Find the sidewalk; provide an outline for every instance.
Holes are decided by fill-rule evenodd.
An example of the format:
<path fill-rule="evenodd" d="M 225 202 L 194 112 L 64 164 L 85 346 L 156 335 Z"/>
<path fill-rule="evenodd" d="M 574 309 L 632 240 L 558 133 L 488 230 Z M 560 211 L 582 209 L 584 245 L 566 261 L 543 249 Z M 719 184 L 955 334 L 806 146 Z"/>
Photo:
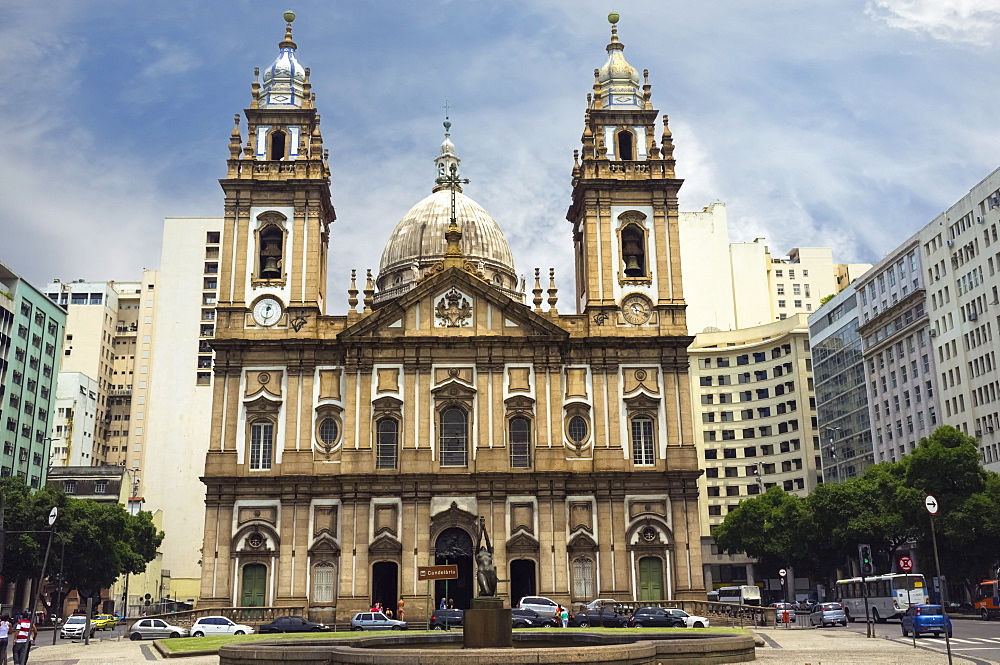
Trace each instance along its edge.
<path fill-rule="evenodd" d="M 30 650 L 29 665 L 135 665 L 156 661 L 178 665 L 218 665 L 218 656 L 199 656 L 177 659 L 163 659 L 153 645 L 153 641 L 139 641 L 133 642 L 127 639 L 92 640 L 88 646 L 82 642 L 51 645 L 51 635 L 47 635 L 49 642 L 39 638 L 39 645 Z"/>
<path fill-rule="evenodd" d="M 766 640 L 769 646 L 756 648 L 757 662 L 764 665 L 896 665 L 903 663 L 907 665 L 941 665 L 947 661 L 941 652 L 915 648 L 911 645 L 889 640 L 883 637 L 870 639 L 853 632 L 825 632 L 812 630 L 756 629 L 756 633 Z M 975 659 L 954 654 L 953 662 L 957 664 L 992 662 L 979 658 Z M 774 648 L 775 644 L 782 648 Z"/>

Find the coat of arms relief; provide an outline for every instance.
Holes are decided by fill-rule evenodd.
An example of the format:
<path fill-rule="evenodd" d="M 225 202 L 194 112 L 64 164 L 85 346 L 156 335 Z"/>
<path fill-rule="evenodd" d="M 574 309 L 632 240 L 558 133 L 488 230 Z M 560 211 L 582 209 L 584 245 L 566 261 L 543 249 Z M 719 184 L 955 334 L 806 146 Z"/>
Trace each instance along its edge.
<path fill-rule="evenodd" d="M 435 308 L 435 316 L 438 327 L 465 327 L 470 325 L 473 309 L 468 298 L 454 287 L 439 299 Z"/>

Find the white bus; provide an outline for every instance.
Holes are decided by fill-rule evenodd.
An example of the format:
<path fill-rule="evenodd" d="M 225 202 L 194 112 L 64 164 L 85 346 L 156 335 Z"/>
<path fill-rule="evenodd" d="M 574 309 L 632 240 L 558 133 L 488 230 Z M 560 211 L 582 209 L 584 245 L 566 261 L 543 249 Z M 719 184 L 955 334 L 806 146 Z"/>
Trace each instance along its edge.
<path fill-rule="evenodd" d="M 925 604 L 929 602 L 928 591 L 923 574 L 890 574 L 863 578 L 857 577 L 836 581 L 836 592 L 837 598 L 844 608 L 850 622 L 865 620 L 865 597 L 867 594 L 870 617 L 874 621 L 883 622 L 888 619 L 900 617 L 911 604 Z"/>
<path fill-rule="evenodd" d="M 760 587 L 752 585 L 736 586 L 722 587 L 715 590 L 718 595 L 717 602 L 722 602 L 746 605 L 760 605 L 761 600 Z"/>

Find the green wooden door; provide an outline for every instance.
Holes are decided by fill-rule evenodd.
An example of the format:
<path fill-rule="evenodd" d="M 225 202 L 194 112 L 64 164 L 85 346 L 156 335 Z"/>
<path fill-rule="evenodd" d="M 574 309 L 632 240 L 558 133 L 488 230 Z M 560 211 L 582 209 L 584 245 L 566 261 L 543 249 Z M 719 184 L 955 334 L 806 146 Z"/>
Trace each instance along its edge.
<path fill-rule="evenodd" d="M 654 557 L 643 557 L 639 562 L 640 601 L 651 601 L 664 600 L 663 585 L 663 571 L 661 559 Z"/>
<path fill-rule="evenodd" d="M 243 567 L 242 594 L 241 606 L 246 607 L 261 607 L 265 605 L 266 601 L 266 567 L 262 564 L 250 564 Z"/>

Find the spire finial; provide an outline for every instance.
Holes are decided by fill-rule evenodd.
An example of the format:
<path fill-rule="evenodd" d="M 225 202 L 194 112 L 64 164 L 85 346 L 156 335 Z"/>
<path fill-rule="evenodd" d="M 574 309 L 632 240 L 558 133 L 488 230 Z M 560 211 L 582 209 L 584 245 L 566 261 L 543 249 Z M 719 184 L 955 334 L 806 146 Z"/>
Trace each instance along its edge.
<path fill-rule="evenodd" d="M 278 44 L 280 48 L 284 48 L 288 47 L 293 49 L 298 48 L 292 39 L 292 22 L 295 20 L 296 16 L 294 12 L 290 10 L 284 12 L 283 17 L 286 22 L 286 30 L 284 40 Z"/>
<path fill-rule="evenodd" d="M 611 12 L 608 16 L 608 20 L 611 25 L 611 43 L 618 43 L 619 41 L 617 34 L 617 24 L 620 19 L 620 15 L 616 12 Z"/>
<path fill-rule="evenodd" d="M 357 294 L 358 296 L 358 291 L 356 283 L 356 269 L 351 269 L 351 279 L 350 286 L 348 290 L 348 304 L 351 312 L 355 312 L 358 301 Z"/>

